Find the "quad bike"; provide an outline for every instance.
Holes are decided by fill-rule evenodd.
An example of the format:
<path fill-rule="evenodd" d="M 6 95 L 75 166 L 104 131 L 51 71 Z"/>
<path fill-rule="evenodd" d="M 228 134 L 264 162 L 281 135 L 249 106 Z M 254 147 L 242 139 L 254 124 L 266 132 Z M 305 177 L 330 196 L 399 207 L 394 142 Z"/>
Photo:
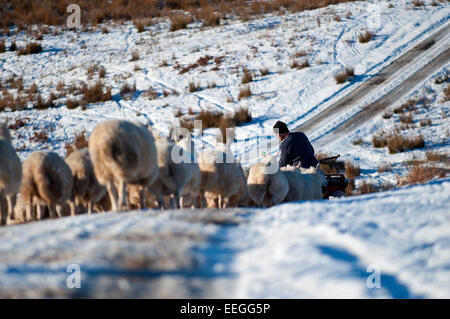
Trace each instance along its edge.
<path fill-rule="evenodd" d="M 348 181 L 344 174 L 336 173 L 324 173 L 327 180 L 327 185 L 322 187 L 323 198 L 326 199 L 340 197 L 344 196 L 346 188 L 348 184 Z M 338 155 L 326 158 L 319 160 L 319 163 L 322 164 L 332 161 L 336 161 L 340 157 L 339 153 Z"/>

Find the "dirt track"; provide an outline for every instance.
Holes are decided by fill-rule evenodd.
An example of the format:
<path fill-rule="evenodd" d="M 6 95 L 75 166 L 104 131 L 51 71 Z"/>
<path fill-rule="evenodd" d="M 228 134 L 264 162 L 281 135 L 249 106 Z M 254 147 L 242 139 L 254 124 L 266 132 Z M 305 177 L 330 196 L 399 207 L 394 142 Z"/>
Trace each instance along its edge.
<path fill-rule="evenodd" d="M 423 52 L 428 50 L 434 46 L 445 37 L 450 30 L 450 22 L 448 24 L 429 38 L 421 42 L 384 68 L 369 80 L 355 89 L 345 97 L 322 112 L 307 121 L 294 130 L 297 131 L 302 131 L 310 134 L 318 129 L 325 123 L 329 122 L 342 112 L 351 108 L 376 90 L 380 84 L 392 82 L 397 78 L 395 73 L 399 70 L 415 63 L 415 58 Z M 369 104 L 352 117 L 332 128 L 332 132 L 313 139 L 314 145 L 321 146 L 325 145 L 329 142 L 337 139 L 348 133 L 383 111 L 396 102 L 405 94 L 426 78 L 430 76 L 438 70 L 442 66 L 450 61 L 450 46 L 447 42 L 446 48 L 435 58 L 418 71 L 413 74 L 396 85 L 392 90 L 375 101 Z"/>

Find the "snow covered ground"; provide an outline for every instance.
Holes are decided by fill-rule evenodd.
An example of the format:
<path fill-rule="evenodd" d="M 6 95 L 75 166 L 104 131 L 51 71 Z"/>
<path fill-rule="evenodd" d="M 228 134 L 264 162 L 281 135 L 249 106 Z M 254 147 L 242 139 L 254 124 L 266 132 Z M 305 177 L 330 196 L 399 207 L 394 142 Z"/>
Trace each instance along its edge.
<path fill-rule="evenodd" d="M 450 298 L 450 178 L 423 185 L 393 191 L 328 201 L 311 201 L 285 204 L 268 209 L 234 209 L 225 212 L 211 211 L 182 211 L 111 213 L 90 216 L 86 215 L 0 228 L 0 297 L 142 297 L 305 298 Z M 81 288 L 69 289 L 66 284 L 69 274 L 66 267 L 73 264 L 79 265 L 81 273 Z M 375 284 L 374 274 L 379 274 L 379 288 L 369 288 L 367 282 Z"/>
<path fill-rule="evenodd" d="M 387 192 L 328 201 L 311 201 L 285 204 L 268 209 L 233 209 L 229 211 L 183 211 L 112 213 L 44 221 L 0 228 L 0 297 L 284 297 L 391 298 L 450 297 L 450 181 L 448 177 L 430 183 Z M 72 84 L 95 83 L 99 75 L 88 80 L 87 67 L 94 63 L 106 69 L 105 84 L 112 87 L 113 101 L 89 104 L 86 109 L 66 109 L 66 99 L 75 97 L 69 93 L 56 102 L 63 106 L 41 111 L 31 109 L 0 113 L 1 118 L 24 119 L 27 125 L 12 131 L 14 145 L 23 160 L 34 150 L 49 149 L 65 155 L 64 145 L 72 141 L 76 133 L 86 131 L 88 135 L 98 123 L 111 118 L 123 118 L 151 124 L 153 130 L 164 135 L 180 120 L 173 115 L 179 110 L 184 114 L 207 109 L 231 112 L 241 106 L 250 108 L 253 120 L 237 129 L 236 155 L 247 165 L 258 160 L 258 137 L 273 139 L 271 127 L 276 120 L 283 120 L 296 127 L 333 104 L 412 47 L 449 23 L 450 9 L 449 2 L 415 8 L 409 0 L 355 2 L 294 14 L 272 15 L 246 22 L 228 20 L 220 27 L 206 29 L 192 23 L 187 29 L 169 33 L 167 21 L 161 21 L 140 34 L 131 23 L 120 26 L 107 25 L 108 33 L 92 32 L 45 34 L 41 41 L 44 51 L 36 55 L 18 56 L 13 52 L 0 53 L 0 78 L 3 83 L 13 75 L 23 78 L 25 89 L 34 82 L 45 99 L 63 79 L 67 91 Z M 341 155 L 361 166 L 361 180 L 394 181 L 397 174 L 404 174 L 406 160 L 425 157 L 425 149 L 389 155 L 386 148 L 375 149 L 371 145 L 371 136 L 382 130 L 389 132 L 399 125 L 399 116 L 395 113 L 391 119 L 376 117 L 350 134 L 318 151 Z M 449 102 L 442 101 L 442 90 L 448 84 L 435 84 L 435 78 L 449 71 L 448 63 L 405 96 L 393 109 L 410 98 L 426 97 L 429 101 L 414 114 L 414 127 L 403 130 L 402 134 L 423 134 L 427 147 L 449 155 Z M 78 264 L 82 273 L 80 290 L 66 288 L 67 265 Z M 256 75 L 250 85 L 252 97 L 237 100 L 244 66 Z M 184 67 L 205 56 L 221 57 L 221 63 L 210 62 L 180 75 L 176 65 Z M 346 66 L 355 67 L 354 81 L 336 85 L 333 75 Z M 381 272 L 381 288 L 368 288 L 366 281 L 373 271 L 367 271 L 369 265 Z M 215 130 L 207 129 L 202 140 L 196 139 L 197 147 L 211 148 Z M 124 83 L 136 84 L 137 92 L 128 98 L 122 98 L 118 91 Z M 367 43 L 357 42 L 358 33 L 370 29 L 376 36 Z M 308 60 L 311 66 L 300 70 L 289 67 L 292 60 Z M 30 141 L 35 131 L 44 131 L 50 139 L 46 142 Z M 21 33 L 14 37 L 19 48 L 31 38 Z M 384 161 L 394 168 L 391 172 L 378 173 L 377 168 Z M 436 43 L 424 56 L 434 54 L 449 43 Z M 190 82 L 200 83 L 201 90 L 191 93 L 187 89 Z M 151 89 L 159 95 L 157 99 L 149 99 L 146 94 Z M 431 125 L 421 126 L 417 123 L 424 119 L 431 119 Z M 385 87 L 381 85 L 372 96 L 382 95 Z M 140 55 L 136 62 L 129 61 L 134 51 Z M 352 145 L 357 138 L 363 138 L 363 144 Z M 268 68 L 269 74 L 261 75 L 260 68 Z M 408 71 L 412 73 L 422 66 L 418 64 Z M 6 38 L 7 48 L 13 38 Z"/>
<path fill-rule="evenodd" d="M 66 89 L 82 82 L 93 84 L 98 78 L 96 74 L 88 81 L 87 67 L 93 63 L 106 68 L 105 84 L 112 87 L 113 101 L 89 104 L 86 110 L 68 110 L 64 105 L 69 94 L 57 101 L 62 107 L 44 111 L 30 110 L 2 114 L 3 118 L 29 118 L 28 125 L 17 130 L 14 143 L 23 158 L 36 149 L 48 148 L 64 154 L 64 145 L 73 139 L 75 134 L 85 130 L 89 134 L 98 122 L 111 118 L 125 118 L 151 124 L 153 129 L 161 134 L 167 134 L 171 126 L 178 125 L 179 119 L 173 115 L 179 109 L 186 115 L 190 107 L 195 112 L 206 109 L 227 111 L 231 112 L 241 106 L 249 107 L 254 121 L 237 129 L 236 155 L 247 163 L 258 161 L 257 137 L 272 136 L 271 128 L 276 120 L 284 120 L 294 127 L 326 108 L 410 48 L 443 26 L 449 19 L 450 7 L 447 2 L 415 8 L 410 1 L 365 1 L 330 6 L 325 8 L 280 16 L 272 15 L 248 22 L 226 21 L 224 26 L 213 28 L 203 28 L 193 23 L 188 29 L 168 32 L 168 22 L 164 20 L 139 34 L 131 23 L 121 27 L 107 26 L 109 32 L 104 34 L 101 27 L 95 32 L 64 32 L 57 34 L 45 34 L 42 41 L 43 53 L 18 57 L 14 51 L 1 54 L 1 79 L 5 80 L 14 75 L 23 77 L 25 88 L 35 82 L 44 99 L 55 90 L 59 81 L 64 81 Z M 252 95 L 249 99 L 237 100 L 244 66 L 256 75 L 250 85 Z M 335 84 L 334 74 L 346 66 L 355 67 L 356 80 L 342 84 Z M 212 60 L 204 67 L 200 66 L 182 74 L 175 67 L 184 67 L 207 55 L 223 59 L 219 65 Z M 137 92 L 130 98 L 122 99 L 118 93 L 123 83 L 136 84 Z M 50 140 L 44 143 L 30 141 L 29 137 L 37 130 L 45 130 Z M 196 147 L 211 147 L 215 130 L 205 130 L 204 138 Z M 358 43 L 357 36 L 366 29 L 372 31 L 375 37 L 367 43 Z M 300 61 L 309 60 L 310 66 L 300 70 L 290 67 L 292 60 Z M 21 32 L 15 39 L 18 47 L 25 44 L 29 37 Z M 190 82 L 200 83 L 201 90 L 191 93 L 186 90 Z M 151 89 L 158 93 L 158 99 L 149 100 L 145 93 Z M 133 52 L 139 53 L 139 61 L 130 61 Z M 260 68 L 266 68 L 270 72 L 264 76 L 260 75 Z M 179 93 L 164 97 L 163 91 Z M 12 39 L 6 38 L 7 48 Z M 207 88 L 213 82 L 216 88 Z M 341 21 L 334 20 L 337 15 Z M 136 64 L 140 70 L 135 71 Z"/>

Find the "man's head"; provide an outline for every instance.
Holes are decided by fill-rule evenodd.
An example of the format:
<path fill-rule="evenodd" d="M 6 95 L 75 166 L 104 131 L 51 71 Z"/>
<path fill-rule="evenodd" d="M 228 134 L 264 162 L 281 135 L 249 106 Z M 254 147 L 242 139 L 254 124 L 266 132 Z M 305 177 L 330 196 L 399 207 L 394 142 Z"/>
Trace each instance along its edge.
<path fill-rule="evenodd" d="M 280 141 L 283 141 L 289 134 L 290 133 L 288 128 L 286 124 L 284 122 L 278 121 L 277 121 L 273 128 L 273 130 L 275 134 Z"/>

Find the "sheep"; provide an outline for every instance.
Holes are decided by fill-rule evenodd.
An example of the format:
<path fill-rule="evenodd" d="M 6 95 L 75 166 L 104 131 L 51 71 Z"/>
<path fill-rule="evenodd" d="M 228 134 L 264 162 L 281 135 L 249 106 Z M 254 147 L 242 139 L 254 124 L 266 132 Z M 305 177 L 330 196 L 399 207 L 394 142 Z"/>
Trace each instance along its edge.
<path fill-rule="evenodd" d="M 299 168 L 291 166 L 288 166 L 281 169 L 285 175 L 288 180 L 290 187 L 289 193 L 286 197 L 285 201 L 310 200 L 323 198 L 322 190 L 322 186 L 326 185 L 327 180 L 324 175 L 320 169 L 315 167 L 311 167 L 307 169 L 303 168 Z"/>
<path fill-rule="evenodd" d="M 100 184 L 106 186 L 113 211 L 130 207 L 127 198 L 127 184 L 137 184 L 139 191 L 139 197 L 141 206 L 145 207 L 144 198 L 144 190 L 155 181 L 158 175 L 158 170 L 156 149 L 152 133 L 144 125 L 123 120 L 109 120 L 96 126 L 89 138 L 89 152 L 94 169 L 95 174 Z"/>
<path fill-rule="evenodd" d="M 31 215 L 33 204 L 37 204 L 37 219 L 41 219 L 41 204 L 47 205 L 51 217 L 55 218 L 55 205 L 57 217 L 61 217 L 62 205 L 67 202 L 71 198 L 73 183 L 72 174 L 69 167 L 59 155 L 53 152 L 43 151 L 38 151 L 32 153 L 23 164 L 23 173 L 21 190 L 20 191 L 22 199 L 26 205 L 26 214 L 25 221 L 31 220 Z M 72 216 L 75 213 L 71 211 Z"/>
<path fill-rule="evenodd" d="M 171 208 L 175 207 L 180 208 L 180 197 L 184 189 L 192 177 L 193 170 L 190 164 L 188 163 L 179 162 L 175 161 L 173 154 L 180 154 L 182 148 L 167 138 L 162 138 L 155 142 L 157 153 L 157 163 L 159 170 L 159 176 L 151 186 L 149 186 L 149 192 L 157 198 L 158 206 L 160 208 L 165 208 L 165 204 L 162 196 L 171 196 Z M 173 204 L 173 200 L 175 200 L 175 205 Z"/>
<path fill-rule="evenodd" d="M 81 204 L 87 209 L 88 214 L 91 214 L 94 204 L 100 201 L 105 196 L 106 192 L 105 187 L 99 184 L 95 175 L 92 163 L 90 158 L 88 148 L 83 148 L 85 149 L 76 150 L 69 155 L 65 160 L 71 170 L 73 178 L 73 185 L 72 198 L 74 202 L 73 204 L 77 207 Z"/>
<path fill-rule="evenodd" d="M 277 204 L 283 201 L 289 191 L 289 184 L 284 174 L 279 169 L 275 156 L 269 156 L 261 162 L 254 165 L 250 168 L 247 180 L 248 190 L 251 198 L 256 205 L 263 207 L 269 207 Z"/>
<path fill-rule="evenodd" d="M 16 199 L 16 195 L 19 190 L 22 177 L 22 165 L 20 160 L 11 144 L 11 136 L 6 125 L 6 121 L 0 124 L 0 195 L 2 205 L 3 203 L 3 197 L 6 201 L 7 207 L 0 206 L 0 212 L 1 216 L 0 225 L 4 224 L 9 225 L 11 222 L 11 218 L 14 212 L 14 207 Z"/>
<path fill-rule="evenodd" d="M 230 139 L 226 144 L 220 143 L 216 143 L 215 150 L 204 151 L 199 156 L 199 165 L 202 176 L 200 190 L 203 193 L 209 207 L 225 208 L 230 206 L 230 197 L 238 193 L 241 185 L 242 171 L 240 164 L 235 162 L 230 149 Z"/>
<path fill-rule="evenodd" d="M 289 185 L 289 190 L 283 202 L 297 201 L 305 199 L 305 187 L 304 180 L 300 172 L 296 170 L 289 170 L 284 167 L 280 169 L 286 178 Z"/>
<path fill-rule="evenodd" d="M 173 149 L 180 152 L 179 154 L 173 153 L 172 156 L 176 156 L 177 162 L 180 161 L 187 164 L 191 168 L 192 172 L 191 177 L 181 192 L 180 203 L 180 207 L 185 207 L 189 205 L 193 208 L 197 207 L 196 200 L 200 192 L 201 174 L 198 162 L 198 155 L 195 149 L 194 141 L 193 143 L 190 132 L 182 130 L 182 128 L 172 130 L 171 135 L 172 139 L 179 148 Z"/>
<path fill-rule="evenodd" d="M 239 166 L 241 174 L 241 178 L 240 182 L 239 191 L 230 198 L 230 206 L 235 207 L 239 206 L 240 207 L 245 207 L 249 206 L 250 198 L 248 191 L 247 182 L 247 177 L 243 168 L 239 163 Z"/>

